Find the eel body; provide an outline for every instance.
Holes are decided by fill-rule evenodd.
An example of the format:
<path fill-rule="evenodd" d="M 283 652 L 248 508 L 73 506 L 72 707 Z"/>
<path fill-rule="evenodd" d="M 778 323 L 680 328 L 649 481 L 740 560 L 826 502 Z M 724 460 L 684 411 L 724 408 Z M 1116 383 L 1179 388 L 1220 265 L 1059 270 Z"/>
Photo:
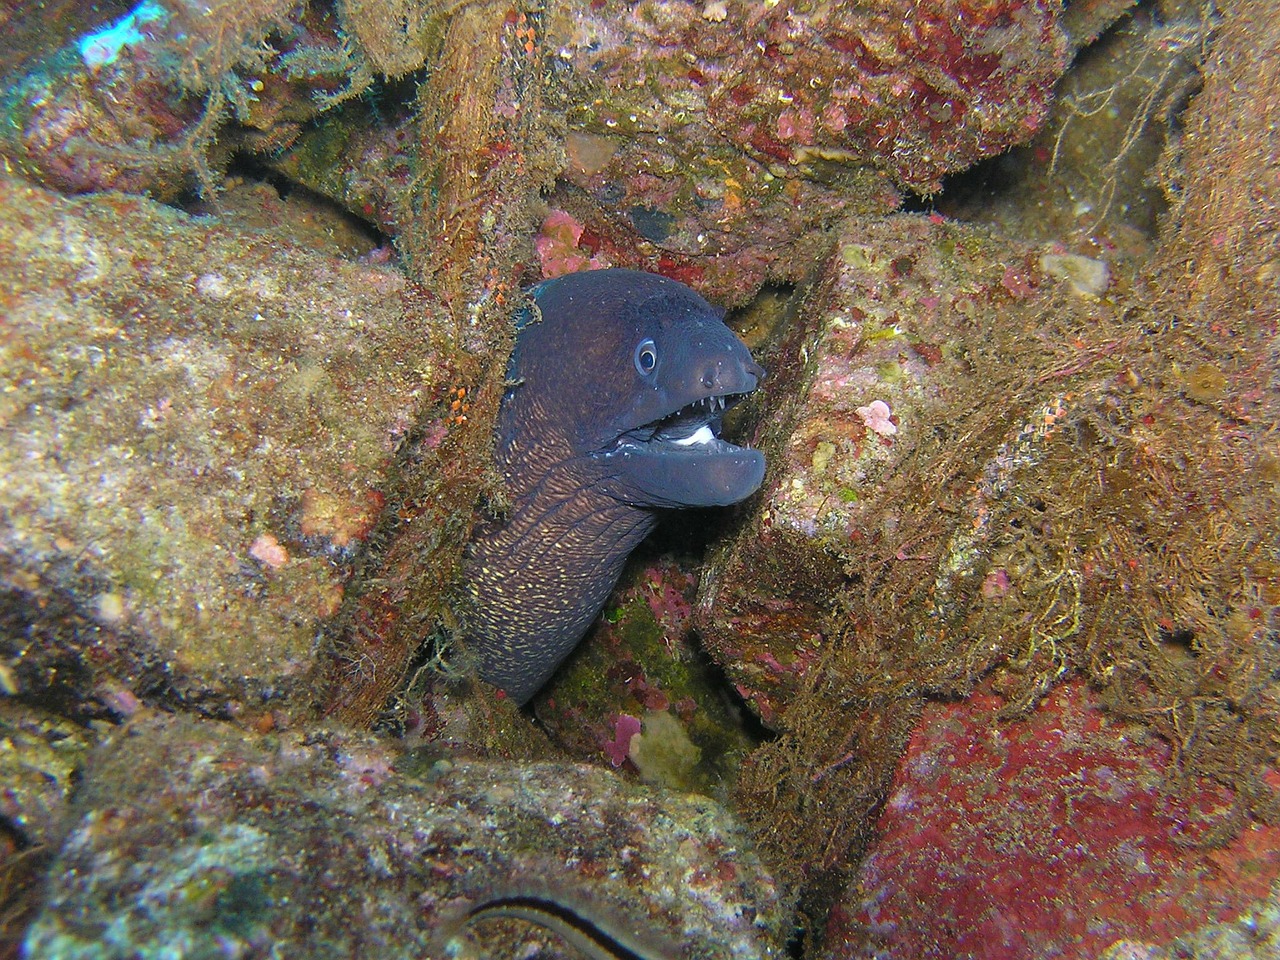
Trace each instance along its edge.
<path fill-rule="evenodd" d="M 611 269 L 569 275 L 538 284 L 521 319 L 496 429 L 495 458 L 510 498 L 510 514 L 477 530 L 467 554 L 467 581 L 471 596 L 464 626 L 482 676 L 522 704 L 536 693 L 590 627 L 619 578 L 627 555 L 653 528 L 663 510 L 730 505 L 750 496 L 762 482 L 765 464 L 761 452 L 733 445 L 718 438 L 723 411 L 754 390 L 765 372 L 707 302 L 685 285 L 650 273 Z"/>

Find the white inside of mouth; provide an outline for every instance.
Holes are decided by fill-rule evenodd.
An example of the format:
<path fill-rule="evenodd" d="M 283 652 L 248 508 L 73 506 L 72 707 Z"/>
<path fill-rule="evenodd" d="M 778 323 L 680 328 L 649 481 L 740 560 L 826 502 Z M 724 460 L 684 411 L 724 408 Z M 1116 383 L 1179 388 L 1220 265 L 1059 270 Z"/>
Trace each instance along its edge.
<path fill-rule="evenodd" d="M 690 436 L 672 441 L 674 443 L 680 445 L 706 444 L 715 439 L 714 435 L 709 425 L 703 425 Z"/>

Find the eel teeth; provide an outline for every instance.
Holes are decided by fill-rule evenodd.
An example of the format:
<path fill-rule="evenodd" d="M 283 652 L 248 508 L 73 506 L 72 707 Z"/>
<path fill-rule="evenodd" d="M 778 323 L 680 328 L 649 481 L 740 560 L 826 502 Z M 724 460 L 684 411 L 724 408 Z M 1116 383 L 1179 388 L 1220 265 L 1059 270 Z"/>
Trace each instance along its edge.
<path fill-rule="evenodd" d="M 705 408 L 715 412 L 726 409 L 727 405 L 727 400 L 726 396 L 714 395 L 706 397 L 694 402 L 692 406 Z"/>

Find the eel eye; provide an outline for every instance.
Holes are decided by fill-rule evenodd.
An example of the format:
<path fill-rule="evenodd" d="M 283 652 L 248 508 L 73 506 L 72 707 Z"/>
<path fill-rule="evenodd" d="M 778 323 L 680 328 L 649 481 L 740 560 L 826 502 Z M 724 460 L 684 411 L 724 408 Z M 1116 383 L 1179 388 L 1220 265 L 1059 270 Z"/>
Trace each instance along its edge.
<path fill-rule="evenodd" d="M 656 368 L 658 357 L 656 345 L 652 339 L 645 339 L 637 345 L 633 358 L 635 367 L 642 376 L 649 376 Z"/>

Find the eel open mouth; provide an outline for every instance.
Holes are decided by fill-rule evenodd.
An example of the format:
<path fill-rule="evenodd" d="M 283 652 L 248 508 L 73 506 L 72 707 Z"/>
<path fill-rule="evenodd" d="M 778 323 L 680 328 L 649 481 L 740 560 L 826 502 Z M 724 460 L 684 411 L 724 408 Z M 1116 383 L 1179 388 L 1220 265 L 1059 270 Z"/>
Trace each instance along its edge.
<path fill-rule="evenodd" d="M 724 413 L 749 396 L 749 392 L 714 394 L 698 399 L 661 418 L 624 433 L 602 456 L 610 462 L 618 496 L 628 502 L 649 507 L 701 507 L 726 506 L 742 501 L 760 487 L 766 469 L 762 452 L 719 439 Z"/>
<path fill-rule="evenodd" d="M 724 413 L 751 395 L 747 392 L 707 396 L 686 405 L 663 418 L 627 432 L 618 441 L 616 446 L 658 444 L 682 447 L 701 452 L 720 452 L 733 446 L 720 439 Z"/>

